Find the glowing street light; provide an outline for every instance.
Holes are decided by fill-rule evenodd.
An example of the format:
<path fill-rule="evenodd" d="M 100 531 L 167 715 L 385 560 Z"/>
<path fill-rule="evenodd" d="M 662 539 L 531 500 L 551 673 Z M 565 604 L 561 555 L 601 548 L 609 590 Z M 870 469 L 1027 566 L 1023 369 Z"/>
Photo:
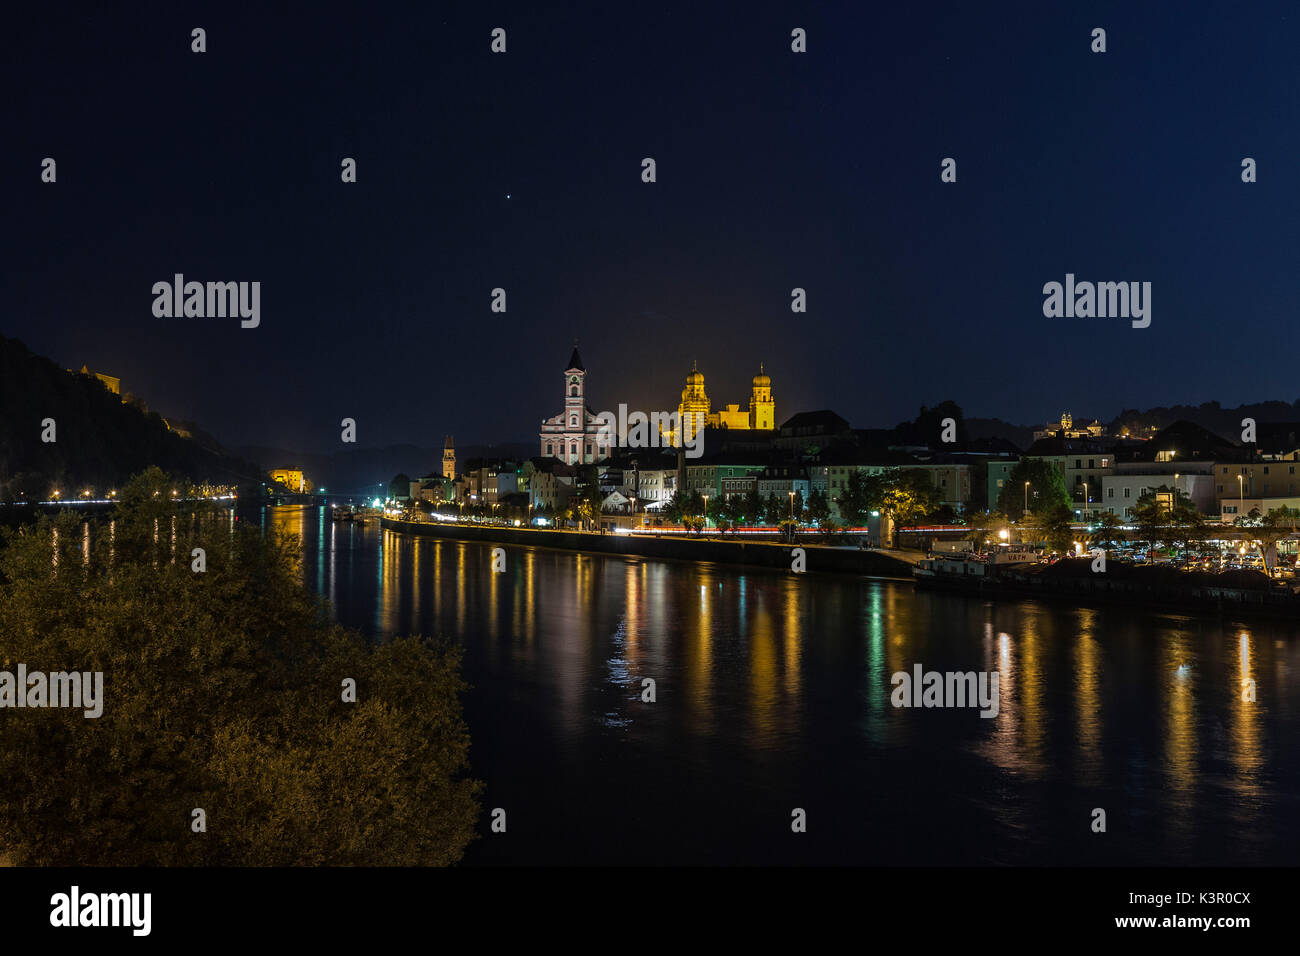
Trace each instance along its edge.
<path fill-rule="evenodd" d="M 1028 494 L 1031 482 L 1027 480 L 1024 484 L 1024 512 L 1028 513 Z"/>

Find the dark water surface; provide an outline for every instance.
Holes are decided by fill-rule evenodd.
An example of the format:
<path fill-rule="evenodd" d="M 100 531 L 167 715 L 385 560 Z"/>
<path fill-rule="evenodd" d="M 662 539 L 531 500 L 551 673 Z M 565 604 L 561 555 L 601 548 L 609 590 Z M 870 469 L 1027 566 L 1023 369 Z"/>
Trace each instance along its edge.
<path fill-rule="evenodd" d="M 377 637 L 415 632 L 450 636 L 464 645 L 473 774 L 486 782 L 485 807 L 506 809 L 507 833 L 490 834 L 486 812 L 465 863 L 1224 864 L 1294 864 L 1300 857 L 1300 627 L 1031 602 L 1001 603 L 914 591 L 910 584 L 508 547 L 506 573 L 491 573 L 491 545 L 419 538 L 331 522 L 320 508 L 268 510 L 264 524 L 303 536 L 306 582 L 332 601 L 341 621 Z M 999 716 L 983 720 L 975 709 L 891 707 L 891 675 L 919 662 L 928 670 L 1000 672 Z M 791 833 L 792 809 L 807 811 L 807 833 Z M 656 680 L 657 702 L 641 702 L 641 679 Z M 1093 808 L 1106 811 L 1106 833 L 1092 832 Z M 1256 681 L 1256 703 L 1243 701 L 1244 680 Z"/>

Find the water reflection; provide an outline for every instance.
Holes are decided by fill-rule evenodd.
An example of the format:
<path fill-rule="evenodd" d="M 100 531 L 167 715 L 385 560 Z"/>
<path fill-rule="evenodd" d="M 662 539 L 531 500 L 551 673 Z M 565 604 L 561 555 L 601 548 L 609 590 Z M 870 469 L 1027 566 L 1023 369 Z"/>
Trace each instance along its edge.
<path fill-rule="evenodd" d="M 1300 724 L 1293 630 L 1283 624 L 1252 628 L 1125 610 L 988 602 L 916 592 L 907 584 L 606 557 L 506 545 L 506 571 L 493 574 L 491 545 L 408 536 L 322 521 L 316 513 L 276 510 L 266 526 L 304 535 L 304 581 L 332 598 L 340 618 L 379 639 L 407 633 L 448 636 L 464 644 L 474 765 L 495 800 L 512 800 L 544 822 L 511 842 L 479 840 L 469 860 L 536 862 L 650 860 L 665 862 L 1222 863 L 1288 862 L 1300 851 L 1300 765 L 1291 749 L 1268 743 L 1293 739 Z M 917 663 L 934 670 L 998 671 L 1000 713 L 986 720 L 974 710 L 893 708 L 890 676 Z M 807 802 L 834 822 L 794 848 L 775 837 L 771 819 Z M 1086 817 L 1093 806 L 1106 806 L 1123 833 L 1100 856 Z M 645 677 L 656 680 L 656 702 L 641 700 Z M 1246 680 L 1255 680 L 1257 703 L 1242 699 Z"/>

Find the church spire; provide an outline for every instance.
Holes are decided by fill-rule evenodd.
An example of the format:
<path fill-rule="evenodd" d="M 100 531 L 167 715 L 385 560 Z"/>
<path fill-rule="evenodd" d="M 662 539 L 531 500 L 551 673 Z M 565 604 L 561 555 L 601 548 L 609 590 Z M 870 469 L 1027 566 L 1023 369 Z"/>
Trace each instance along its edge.
<path fill-rule="evenodd" d="M 585 368 L 582 362 L 577 345 L 577 340 L 575 337 L 574 345 L 570 360 L 566 370 L 576 370 L 585 372 Z"/>

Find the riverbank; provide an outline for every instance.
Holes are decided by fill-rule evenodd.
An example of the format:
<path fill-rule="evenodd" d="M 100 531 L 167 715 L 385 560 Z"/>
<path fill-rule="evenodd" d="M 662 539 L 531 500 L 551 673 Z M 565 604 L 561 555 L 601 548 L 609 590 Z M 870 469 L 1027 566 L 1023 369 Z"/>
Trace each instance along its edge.
<path fill-rule="evenodd" d="M 660 559 L 729 564 L 741 566 L 791 570 L 797 559 L 791 552 L 796 548 L 803 550 L 803 570 L 810 573 L 831 573 L 912 580 L 912 563 L 884 552 L 832 547 L 811 543 L 790 544 L 738 539 L 696 538 L 642 534 L 616 534 L 474 525 L 411 522 L 385 517 L 380 521 L 383 529 L 419 536 Z"/>
<path fill-rule="evenodd" d="M 990 600 L 1020 601 L 1033 599 L 1069 602 L 1074 605 L 1123 606 L 1219 617 L 1245 616 L 1293 620 L 1300 619 L 1300 597 L 1291 590 L 1271 586 L 1268 577 L 1252 572 L 1232 572 L 1225 574 L 1179 571 L 1167 568 L 1112 562 L 1105 573 L 1092 573 L 1090 558 L 1067 559 L 1050 566 L 999 569 L 989 574 L 918 574 L 917 588 L 954 592 Z"/>

